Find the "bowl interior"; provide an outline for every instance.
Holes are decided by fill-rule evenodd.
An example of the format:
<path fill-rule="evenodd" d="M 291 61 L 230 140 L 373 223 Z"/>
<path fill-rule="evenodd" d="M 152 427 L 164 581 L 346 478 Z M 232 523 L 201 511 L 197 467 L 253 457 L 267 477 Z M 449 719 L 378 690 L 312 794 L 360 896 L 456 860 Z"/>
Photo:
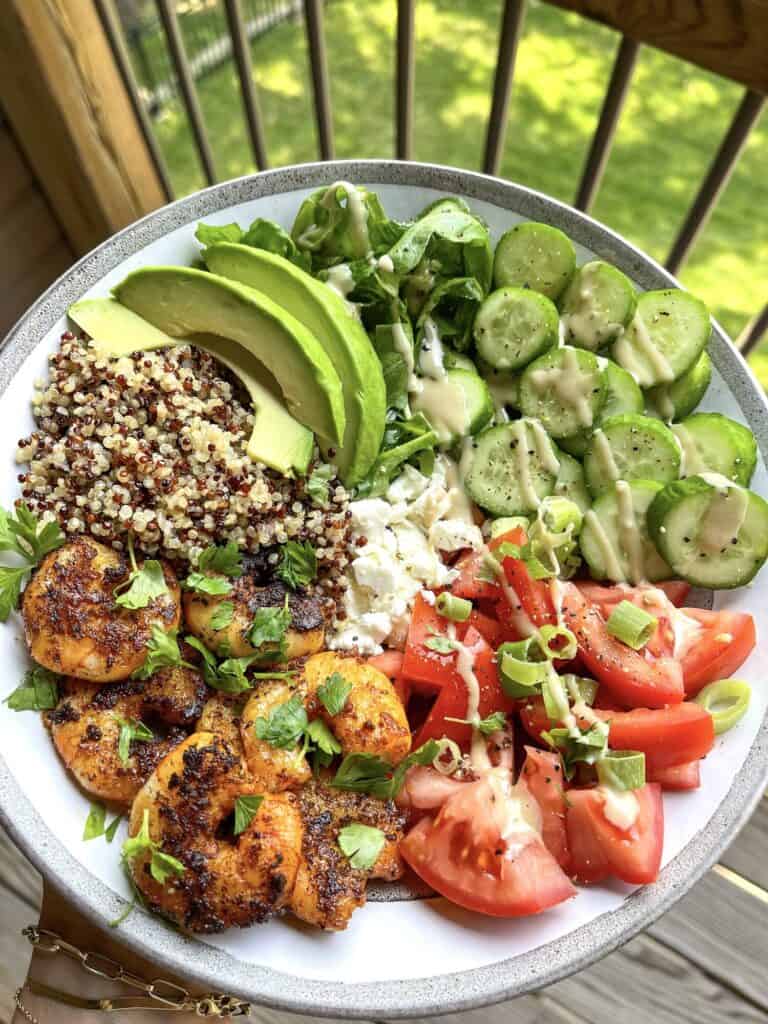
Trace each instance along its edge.
<path fill-rule="evenodd" d="M 471 915 L 438 899 L 376 902 L 355 914 L 345 934 L 322 934 L 286 919 L 201 940 L 186 939 L 139 911 L 120 926 L 120 937 L 155 959 L 206 984 L 229 988 L 257 1001 L 297 1011 L 343 1015 L 404 1015 L 455 1010 L 539 987 L 623 941 L 684 892 L 728 840 L 756 797 L 766 764 L 765 734 L 758 736 L 768 708 L 768 688 L 757 685 L 748 714 L 738 727 L 718 740 L 715 751 L 702 765 L 702 787 L 691 794 L 666 794 L 665 869 L 658 883 L 639 892 L 619 883 L 580 890 L 577 899 L 538 917 L 509 922 Z M 33 426 L 29 402 L 35 380 L 46 376 L 46 361 L 66 326 L 63 310 L 77 297 L 103 295 L 131 269 L 152 263 L 190 264 L 199 251 L 193 236 L 196 221 L 245 224 L 260 215 L 290 226 L 302 197 L 320 184 L 346 177 L 376 189 L 389 215 L 406 220 L 442 194 L 462 194 L 488 223 L 495 239 L 519 219 L 542 219 L 564 228 L 575 239 L 581 260 L 597 254 L 613 261 L 642 288 L 665 286 L 671 280 L 661 269 L 586 217 L 534 193 L 478 175 L 387 162 L 290 169 L 216 187 L 155 214 L 108 242 L 62 279 L 17 327 L 0 356 L 0 406 L 7 428 L 0 439 L 0 497 L 7 508 L 16 496 L 15 445 Z M 101 839 L 85 843 L 80 839 L 89 803 L 66 775 L 37 716 L 15 714 L 0 704 L 0 722 L 4 738 L 0 768 L 0 809 L 14 836 L 45 873 L 102 924 L 115 916 L 128 890 L 119 865 L 120 832 L 111 847 Z M 762 396 L 741 360 L 718 333 L 713 342 L 714 380 L 702 407 L 748 422 L 762 448 L 753 488 L 767 494 L 765 409 Z M 768 578 L 759 577 L 753 587 L 715 596 L 715 607 L 749 611 L 756 617 L 759 634 L 768 636 Z M 9 693 L 25 671 L 25 656 L 18 619 L 0 631 L 0 656 L 6 667 L 6 689 Z M 758 684 L 763 642 L 739 674 Z"/>

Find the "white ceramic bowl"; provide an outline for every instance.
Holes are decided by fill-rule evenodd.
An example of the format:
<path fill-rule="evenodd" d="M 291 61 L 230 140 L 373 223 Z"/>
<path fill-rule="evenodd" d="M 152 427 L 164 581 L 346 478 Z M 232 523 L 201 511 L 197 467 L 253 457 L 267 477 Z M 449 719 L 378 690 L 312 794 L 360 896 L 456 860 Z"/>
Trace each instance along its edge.
<path fill-rule="evenodd" d="M 136 951 L 208 988 L 233 992 L 254 1002 L 296 1012 L 361 1018 L 421 1016 L 476 1007 L 546 986 L 614 949 L 670 907 L 716 859 L 747 818 L 765 785 L 768 766 L 768 687 L 756 685 L 748 715 L 720 740 L 702 768 L 702 788 L 690 794 L 666 794 L 664 866 L 657 884 L 638 889 L 618 883 L 581 889 L 577 898 L 536 917 L 507 921 L 474 916 L 440 899 L 381 900 L 356 913 L 344 934 L 322 934 L 286 919 L 210 938 L 186 938 L 142 911 L 135 911 L 120 927 L 118 936 Z M 564 229 L 575 242 L 581 258 L 597 255 L 619 266 L 642 290 L 676 284 L 661 267 L 595 221 L 543 195 L 475 173 L 419 164 L 378 161 L 308 165 L 269 172 L 216 186 L 157 211 L 110 239 L 68 271 L 18 322 L 0 351 L 0 409 L 5 427 L 0 438 L 0 500 L 8 508 L 17 494 L 14 446 L 33 427 L 29 403 L 34 380 L 46 375 L 46 360 L 66 328 L 65 309 L 77 298 L 103 295 L 130 270 L 151 263 L 189 264 L 199 251 L 193 235 L 197 221 L 246 224 L 259 215 L 289 226 L 305 194 L 341 178 L 375 188 L 389 214 L 405 220 L 445 193 L 463 196 L 488 223 L 495 239 L 519 219 L 542 220 Z M 13 713 L 0 704 L 2 739 L 0 766 L 0 818 L 39 870 L 87 915 L 103 927 L 119 913 L 128 890 L 118 863 L 119 842 L 80 841 L 89 803 L 66 774 L 37 715 Z M 716 372 L 703 406 L 746 422 L 757 437 L 761 455 L 752 487 L 767 495 L 768 410 L 762 390 L 716 324 L 710 348 Z M 756 616 L 760 641 L 740 677 L 762 684 L 759 667 L 768 647 L 768 574 L 764 573 L 751 588 L 715 595 L 714 606 L 748 610 Z M 0 630 L 0 660 L 5 667 L 3 688 L 10 693 L 24 672 L 25 658 L 18 620 Z"/>

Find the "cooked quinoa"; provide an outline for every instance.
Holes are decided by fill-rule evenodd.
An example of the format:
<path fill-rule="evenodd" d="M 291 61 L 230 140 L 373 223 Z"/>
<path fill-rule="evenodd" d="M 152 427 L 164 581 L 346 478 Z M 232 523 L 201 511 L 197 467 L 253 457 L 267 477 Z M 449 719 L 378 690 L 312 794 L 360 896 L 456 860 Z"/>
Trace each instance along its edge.
<path fill-rule="evenodd" d="M 287 479 L 252 461 L 245 451 L 254 421 L 245 395 L 236 379 L 210 355 L 187 345 L 108 360 L 96 354 L 87 340 L 65 333 L 58 352 L 50 357 L 49 382 L 38 382 L 31 402 L 37 429 L 18 444 L 17 461 L 28 468 L 19 476 L 22 498 L 35 513 L 57 519 L 67 535 L 87 534 L 120 549 L 130 531 L 144 553 L 195 564 L 202 550 L 211 544 L 235 541 L 241 549 L 255 553 L 293 539 L 311 541 L 318 555 L 320 589 L 337 601 L 343 588 L 349 541 L 349 495 L 337 481 L 330 483 L 328 506 L 317 508 L 305 494 L 303 481 Z M 272 550 L 267 559 L 276 562 L 279 554 Z"/>

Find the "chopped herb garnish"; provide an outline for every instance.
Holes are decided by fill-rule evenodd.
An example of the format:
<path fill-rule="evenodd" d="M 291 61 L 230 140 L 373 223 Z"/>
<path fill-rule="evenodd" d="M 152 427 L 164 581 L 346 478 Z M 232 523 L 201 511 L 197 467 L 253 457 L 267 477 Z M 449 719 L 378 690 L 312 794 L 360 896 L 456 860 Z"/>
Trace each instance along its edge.
<path fill-rule="evenodd" d="M 308 478 L 305 485 L 306 492 L 315 505 L 323 506 L 327 505 L 329 498 L 329 482 L 333 478 L 334 472 L 332 465 L 323 464 L 317 467 Z"/>
<path fill-rule="evenodd" d="M 15 516 L 0 509 L 0 551 L 7 550 L 14 551 L 31 563 L 36 564 L 47 554 L 64 544 L 65 537 L 57 522 L 49 521 L 42 525 L 26 504 L 22 502 L 16 510 Z"/>
<path fill-rule="evenodd" d="M 5 622 L 9 616 L 18 606 L 22 585 L 30 570 L 29 566 L 19 567 L 21 568 L 0 566 L 0 621 Z"/>
<path fill-rule="evenodd" d="M 219 663 L 213 652 L 201 641 L 196 637 L 190 635 L 185 637 L 185 642 L 198 651 L 203 657 L 202 670 L 204 679 L 207 685 L 222 692 L 235 693 L 244 692 L 252 688 L 252 680 L 264 678 L 269 679 L 283 679 L 295 676 L 297 671 L 252 673 L 248 678 L 245 673 L 252 663 L 258 659 L 256 655 L 237 658 L 227 658 Z"/>
<path fill-rule="evenodd" d="M 328 727 L 320 718 L 309 722 L 304 736 L 305 753 L 312 751 L 315 773 L 322 767 L 327 767 L 336 755 L 342 752 L 341 745 Z"/>
<path fill-rule="evenodd" d="M 348 697 L 353 687 L 339 672 L 333 672 L 317 690 L 317 697 L 331 716 L 338 715 L 346 705 Z"/>
<path fill-rule="evenodd" d="M 267 718 L 259 717 L 255 720 L 254 727 L 257 738 L 261 739 L 273 746 L 282 749 L 291 749 L 299 744 L 308 726 L 308 717 L 300 697 L 295 693 L 289 700 L 281 704 L 272 710 Z"/>
<path fill-rule="evenodd" d="M 448 654 L 456 651 L 456 642 L 450 638 L 439 634 L 434 634 L 424 641 L 424 646 L 431 650 L 441 654 Z"/>
<path fill-rule="evenodd" d="M 225 629 L 231 625 L 234 614 L 234 604 L 230 601 L 223 601 L 217 607 L 213 613 L 210 620 L 210 625 L 212 629 L 217 630 Z"/>
<path fill-rule="evenodd" d="M 197 571 L 192 571 L 183 582 L 184 589 L 213 596 L 219 596 L 227 594 L 232 590 L 232 585 L 230 581 L 219 576 L 213 576 Z"/>
<path fill-rule="evenodd" d="M 268 657 L 273 660 L 283 660 L 287 651 L 286 634 L 291 622 L 291 614 L 287 595 L 283 607 L 266 607 L 257 609 L 248 634 L 248 640 L 253 647 L 258 649 L 259 658 L 264 659 Z"/>
<path fill-rule="evenodd" d="M 374 866 L 384 846 L 386 837 L 381 829 L 359 823 L 351 823 L 338 832 L 338 841 L 339 847 L 348 859 L 353 868 L 361 870 L 369 870 Z"/>
<path fill-rule="evenodd" d="M 382 799 L 390 799 L 395 797 L 402 786 L 408 768 L 414 765 L 429 765 L 439 756 L 443 749 L 443 744 L 436 740 L 429 740 L 399 763 L 396 767 L 376 755 L 360 753 L 346 755 L 330 784 L 336 788 L 351 791 L 368 793 Z"/>
<path fill-rule="evenodd" d="M 281 561 L 276 575 L 294 590 L 308 586 L 317 577 L 317 559 L 315 550 L 309 542 L 302 542 L 288 541 L 283 545 Z"/>
<path fill-rule="evenodd" d="M 82 837 L 83 841 L 89 841 L 103 835 L 105 828 L 106 810 L 103 804 L 92 803 L 86 820 Z"/>
<path fill-rule="evenodd" d="M 130 756 L 130 745 L 132 741 L 148 742 L 154 739 L 154 733 L 143 723 L 135 719 L 123 719 L 118 717 L 117 720 L 120 725 L 120 730 L 118 744 L 118 755 L 122 764 L 126 765 Z"/>
<path fill-rule="evenodd" d="M 247 795 L 238 797 L 235 802 L 234 821 L 234 827 L 233 832 L 236 837 L 248 828 L 262 803 L 264 798 L 262 795 Z"/>
<path fill-rule="evenodd" d="M 147 647 L 147 656 L 143 664 L 131 674 L 131 679 L 147 679 L 162 668 L 183 666 L 194 669 L 195 667 L 182 659 L 177 638 L 177 629 L 167 631 L 155 622 L 151 629 L 151 635 Z"/>
<path fill-rule="evenodd" d="M 40 666 L 36 666 L 26 672 L 23 682 L 3 701 L 8 704 L 9 709 L 15 711 L 25 711 L 30 710 L 37 711 L 54 709 L 58 702 L 58 677 Z"/>
<path fill-rule="evenodd" d="M 149 811 L 146 807 L 143 812 L 142 825 L 136 836 L 127 838 L 123 844 L 122 851 L 123 858 L 128 861 L 145 852 L 150 854 L 150 872 L 152 876 L 160 885 L 164 885 L 171 874 L 183 874 L 186 869 L 183 863 L 174 857 L 162 851 L 158 843 L 151 839 L 149 832 Z"/>
<path fill-rule="evenodd" d="M 132 535 L 128 535 L 128 550 L 131 566 L 131 572 L 126 580 L 115 589 L 124 591 L 115 598 L 115 603 L 119 606 L 134 610 L 147 607 L 154 599 L 169 592 L 161 563 L 153 559 L 146 559 L 139 570 L 135 555 Z"/>
<path fill-rule="evenodd" d="M 242 576 L 242 563 L 240 550 L 235 542 L 229 542 L 222 546 L 210 546 L 202 552 L 198 561 L 198 568 L 201 572 L 210 571 L 236 578 Z"/>

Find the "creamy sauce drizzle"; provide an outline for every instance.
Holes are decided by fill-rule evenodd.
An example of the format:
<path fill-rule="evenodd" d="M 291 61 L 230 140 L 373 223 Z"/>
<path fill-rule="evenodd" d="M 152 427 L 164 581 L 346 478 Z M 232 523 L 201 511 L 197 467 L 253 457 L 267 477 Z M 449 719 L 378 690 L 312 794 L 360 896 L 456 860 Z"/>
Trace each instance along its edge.
<path fill-rule="evenodd" d="M 629 330 L 623 330 L 616 341 L 614 350 L 618 360 L 635 378 L 641 386 L 651 386 L 659 380 L 669 382 L 675 379 L 675 373 L 666 357 L 655 344 L 646 325 L 638 313 L 636 312 L 630 325 L 634 338 L 634 343 L 629 339 Z M 652 372 L 647 371 L 649 363 Z"/>
<path fill-rule="evenodd" d="M 606 570 L 607 577 L 616 582 L 624 580 L 625 576 L 617 553 L 608 534 L 593 509 L 589 509 L 584 516 L 584 522 L 590 526 L 594 533 Z"/>
<path fill-rule="evenodd" d="M 719 474 L 713 473 L 700 473 L 701 478 L 716 489 L 701 523 L 699 538 L 702 547 L 712 552 L 717 552 L 727 547 L 733 538 L 737 537 L 746 516 L 749 499 L 748 491 Z"/>
<path fill-rule="evenodd" d="M 539 506 L 540 500 L 532 481 L 528 450 L 527 421 L 518 420 L 511 423 L 511 432 L 516 442 L 514 451 L 515 457 L 517 482 L 524 502 L 528 506 L 535 508 Z"/>
<path fill-rule="evenodd" d="M 671 428 L 681 450 L 681 459 L 680 476 L 684 477 L 698 474 L 706 470 L 706 464 L 702 459 L 698 447 L 690 433 L 683 424 L 674 424 Z"/>
<path fill-rule="evenodd" d="M 455 437 L 465 435 L 468 424 L 468 417 L 465 393 L 459 382 L 447 377 L 437 380 L 425 378 L 420 381 L 420 390 L 411 403 L 413 410 L 423 412 L 437 434 L 439 442 L 446 444 Z"/>
<path fill-rule="evenodd" d="M 363 195 L 356 186 L 348 182 L 340 180 L 329 186 L 321 202 L 326 208 L 330 208 L 335 201 L 335 193 L 338 188 L 343 188 L 347 196 L 348 209 L 350 214 L 352 236 L 356 244 L 359 256 L 365 258 L 369 253 L 371 248 L 367 223 L 368 219 L 368 212 Z"/>
<path fill-rule="evenodd" d="M 473 442 L 471 437 L 465 437 L 462 443 L 461 456 L 458 465 L 449 456 L 441 456 L 445 463 L 445 472 L 448 491 L 448 507 L 444 518 L 459 519 L 470 524 L 474 524 L 472 504 L 464 487 L 464 480 L 469 471 L 473 454 Z"/>
<path fill-rule="evenodd" d="M 578 340 L 591 351 L 601 347 L 604 342 L 615 336 L 623 328 L 620 323 L 607 322 L 601 319 L 599 309 L 594 290 L 594 279 L 597 267 L 593 264 L 585 264 L 580 271 L 580 283 L 575 310 L 563 316 L 562 322 L 568 335 Z"/>
<path fill-rule="evenodd" d="M 546 431 L 542 425 L 538 420 L 534 419 L 527 421 L 533 435 L 534 445 L 539 460 L 546 471 L 555 475 L 559 473 L 560 467 L 560 463 L 555 454 L 554 447 Z"/>
<path fill-rule="evenodd" d="M 551 389 L 555 394 L 562 405 L 573 408 L 580 426 L 590 427 L 593 421 L 592 406 L 590 400 L 594 386 L 591 374 L 584 373 L 580 370 L 576 348 L 564 347 L 561 366 L 533 371 L 531 381 L 535 390 L 540 394 Z"/>
<path fill-rule="evenodd" d="M 421 348 L 419 355 L 419 371 L 425 376 L 435 379 L 439 379 L 445 376 L 446 372 L 444 365 L 444 350 L 437 326 L 431 318 L 427 318 L 424 323 Z"/>
<path fill-rule="evenodd" d="M 354 290 L 355 284 L 352 272 L 348 264 L 342 263 L 334 266 L 328 269 L 327 274 L 326 285 L 343 299 L 346 300 L 348 295 Z"/>
<path fill-rule="evenodd" d="M 393 343 L 397 352 L 401 355 L 404 361 L 408 375 L 407 388 L 410 394 L 418 393 L 421 389 L 421 383 L 414 373 L 415 365 L 413 347 L 401 322 L 398 321 L 392 324 L 392 333 Z"/>
<path fill-rule="evenodd" d="M 608 821 L 621 831 L 629 831 L 635 824 L 639 815 L 639 803 L 633 790 L 623 791 L 612 786 L 600 785 L 599 789 L 603 799 L 603 813 Z"/>
<path fill-rule="evenodd" d="M 628 559 L 629 567 L 629 578 L 631 582 L 636 583 L 641 582 L 644 576 L 643 540 L 638 525 L 632 497 L 631 489 L 628 483 L 620 480 L 615 484 L 617 498 L 619 535 Z"/>
<path fill-rule="evenodd" d="M 377 262 L 378 268 L 382 271 L 390 273 L 394 272 L 394 265 L 390 256 L 386 253 L 379 257 Z"/>
<path fill-rule="evenodd" d="M 654 396 L 654 403 L 662 419 L 669 423 L 673 420 L 675 413 L 675 406 L 666 388 L 661 388 L 658 393 Z"/>
<path fill-rule="evenodd" d="M 594 432 L 592 436 L 596 457 L 601 470 L 608 478 L 614 481 L 620 479 L 620 472 L 616 463 L 608 440 L 602 429 L 598 428 Z"/>

